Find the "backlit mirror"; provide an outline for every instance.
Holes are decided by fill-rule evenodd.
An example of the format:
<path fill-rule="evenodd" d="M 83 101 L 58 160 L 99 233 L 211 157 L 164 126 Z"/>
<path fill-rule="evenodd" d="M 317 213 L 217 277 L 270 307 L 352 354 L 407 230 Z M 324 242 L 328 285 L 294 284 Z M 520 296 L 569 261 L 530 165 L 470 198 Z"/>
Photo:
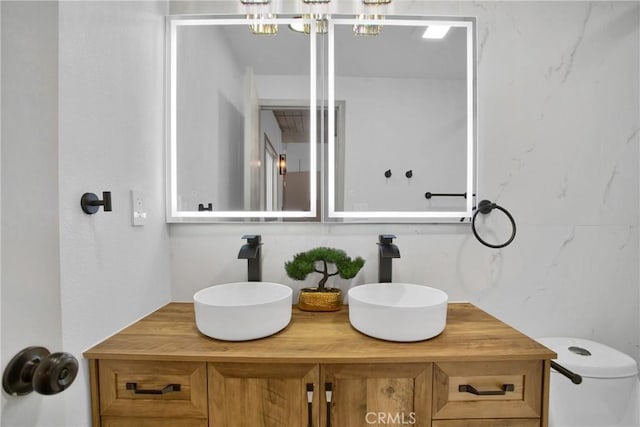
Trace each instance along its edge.
<path fill-rule="evenodd" d="M 475 21 L 471 19 L 399 19 L 372 16 L 368 17 L 334 18 L 329 20 L 328 39 L 328 106 L 338 111 L 328 119 L 328 219 L 335 221 L 457 221 L 472 214 L 474 186 L 475 114 Z"/>
<path fill-rule="evenodd" d="M 318 221 L 339 222 L 362 221 L 397 222 L 426 222 L 455 221 L 472 216 L 474 202 L 476 121 L 475 52 L 475 22 L 473 18 L 445 18 L 361 16 L 339 16 L 278 18 L 267 16 L 172 17 L 168 20 L 167 85 L 167 222 L 252 221 Z"/>
<path fill-rule="evenodd" d="M 317 115 L 308 113 L 316 110 L 316 20 L 296 18 L 285 19 L 268 16 L 250 16 L 246 18 L 170 18 L 168 22 L 168 72 L 167 153 L 167 222 L 197 222 L 250 219 L 257 220 L 318 219 L 317 162 Z M 290 27 L 300 28 L 304 31 L 293 31 Z"/>

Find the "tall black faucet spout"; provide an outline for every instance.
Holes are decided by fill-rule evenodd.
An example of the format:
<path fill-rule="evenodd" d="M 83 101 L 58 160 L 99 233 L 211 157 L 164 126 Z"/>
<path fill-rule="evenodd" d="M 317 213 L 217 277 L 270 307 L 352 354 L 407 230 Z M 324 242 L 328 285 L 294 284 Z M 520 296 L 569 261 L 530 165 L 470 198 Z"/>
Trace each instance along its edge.
<path fill-rule="evenodd" d="M 253 246 L 249 244 L 246 244 L 241 247 L 239 252 L 238 255 L 238 259 L 254 259 L 258 257 L 260 246 Z"/>
<path fill-rule="evenodd" d="M 377 243 L 379 247 L 379 276 L 378 283 L 387 283 L 392 282 L 392 258 L 400 258 L 400 252 L 398 247 L 392 243 L 396 235 L 379 235 L 379 242 Z"/>
<path fill-rule="evenodd" d="M 400 252 L 398 247 L 394 244 L 383 245 L 378 243 L 379 247 L 379 256 L 382 258 L 400 258 Z"/>
<path fill-rule="evenodd" d="M 262 244 L 260 235 L 246 235 L 241 238 L 248 240 L 246 244 L 242 246 L 238 254 L 238 259 L 247 259 L 247 264 L 248 268 L 247 273 L 247 281 L 262 281 L 262 267 L 261 263 L 262 259 L 261 252 L 261 248 Z"/>

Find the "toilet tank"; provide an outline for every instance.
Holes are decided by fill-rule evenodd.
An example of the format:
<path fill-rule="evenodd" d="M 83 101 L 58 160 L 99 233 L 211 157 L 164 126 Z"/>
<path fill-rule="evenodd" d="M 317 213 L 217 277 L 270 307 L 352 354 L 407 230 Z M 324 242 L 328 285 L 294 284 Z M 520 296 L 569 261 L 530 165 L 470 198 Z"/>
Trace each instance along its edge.
<path fill-rule="evenodd" d="M 552 369 L 550 386 L 549 427 L 640 427 L 640 401 L 637 363 L 631 357 L 603 344 L 584 339 L 561 337 L 538 338 L 538 341 L 558 354 L 557 362 L 568 369 L 582 376 L 584 381 L 578 385 L 574 384 L 566 377 Z"/>

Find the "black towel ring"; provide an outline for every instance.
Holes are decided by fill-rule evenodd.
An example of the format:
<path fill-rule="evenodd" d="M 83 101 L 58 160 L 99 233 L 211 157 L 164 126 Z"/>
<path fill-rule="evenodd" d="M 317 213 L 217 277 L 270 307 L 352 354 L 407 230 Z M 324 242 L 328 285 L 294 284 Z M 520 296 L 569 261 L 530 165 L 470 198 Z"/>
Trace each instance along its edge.
<path fill-rule="evenodd" d="M 471 224 L 473 233 L 477 240 L 484 245 L 491 248 L 497 249 L 505 247 L 511 243 L 515 237 L 516 233 L 516 224 L 514 219 L 510 213 L 502 207 L 488 200 L 482 200 L 478 205 L 477 209 L 472 218 Z M 512 227 L 512 233 L 509 239 L 505 242 L 501 244 L 491 244 L 483 240 L 478 234 L 476 230 L 475 223 L 478 213 L 486 214 L 490 213 L 493 209 L 497 209 L 503 212 L 509 219 L 511 223 Z"/>

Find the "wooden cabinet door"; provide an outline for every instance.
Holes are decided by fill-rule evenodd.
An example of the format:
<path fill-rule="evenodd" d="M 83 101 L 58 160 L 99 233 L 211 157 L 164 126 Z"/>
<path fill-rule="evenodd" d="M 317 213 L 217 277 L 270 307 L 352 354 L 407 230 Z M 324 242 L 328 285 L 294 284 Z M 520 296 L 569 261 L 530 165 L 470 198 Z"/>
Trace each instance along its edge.
<path fill-rule="evenodd" d="M 253 364 L 231 363 L 209 363 L 208 368 L 209 392 L 209 427 L 309 427 L 310 420 L 313 427 L 317 426 L 319 401 L 318 397 L 319 369 L 318 365 L 302 364 Z M 313 385 L 314 391 L 312 404 L 308 404 L 307 384 Z"/>
<path fill-rule="evenodd" d="M 432 363 L 421 364 L 356 364 L 322 365 L 322 378 L 320 418 L 320 427 L 370 427 L 371 425 L 427 427 L 431 425 L 431 399 Z M 328 406 L 325 398 L 325 387 L 332 389 L 331 402 Z"/>

